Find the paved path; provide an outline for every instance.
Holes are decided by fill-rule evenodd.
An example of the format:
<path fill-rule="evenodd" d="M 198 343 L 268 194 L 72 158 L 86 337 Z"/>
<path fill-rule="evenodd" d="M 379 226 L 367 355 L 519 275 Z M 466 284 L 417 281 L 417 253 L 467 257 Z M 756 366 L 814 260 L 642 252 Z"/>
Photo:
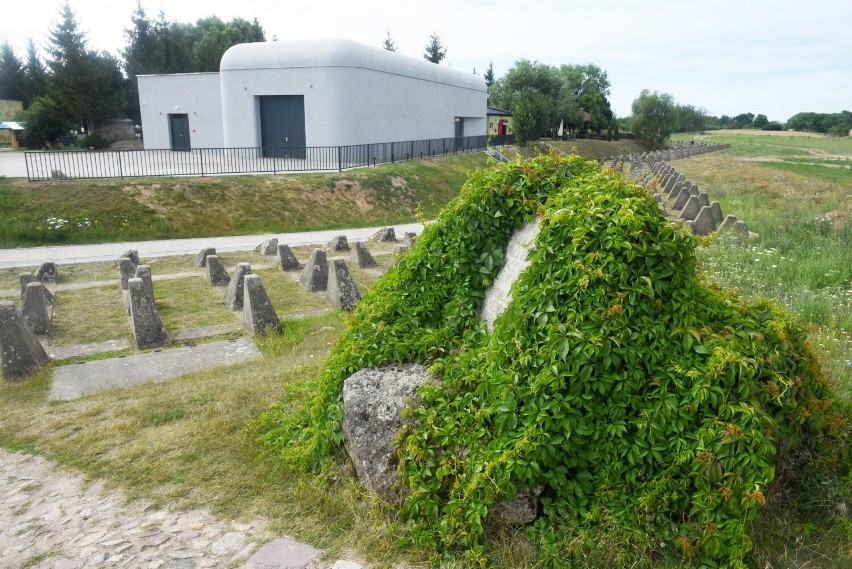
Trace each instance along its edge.
<path fill-rule="evenodd" d="M 27 171 L 23 152 L 11 151 L 0 151 L 0 176 L 11 177 L 20 177 L 27 178 Z"/>
<path fill-rule="evenodd" d="M 32 569 L 81 569 L 93 567 L 124 567 L 144 569 L 196 569 L 210 568 L 271 569 L 359 569 L 361 565 L 348 561 L 322 561 L 318 550 L 284 536 L 275 536 L 266 531 L 264 519 L 238 523 L 217 519 L 204 509 L 183 512 L 149 509 L 138 503 L 127 504 L 126 496 L 120 492 L 103 493 L 100 484 L 87 486 L 80 476 L 59 470 L 43 457 L 0 451 L 0 567 L 12 569 L 26 567 Z"/>
<path fill-rule="evenodd" d="M 214 247 L 220 252 L 252 250 L 263 241 L 275 237 L 282 243 L 292 246 L 325 244 L 337 235 L 346 235 L 349 241 L 364 241 L 381 228 L 378 227 L 352 229 L 340 229 L 295 233 L 253 235 L 148 241 L 96 244 L 90 245 L 68 245 L 5 249 L 0 249 L 0 268 L 34 267 L 47 260 L 62 264 L 104 261 L 114 261 L 129 249 L 137 249 L 141 258 L 147 258 L 198 253 L 203 247 Z M 393 225 L 398 239 L 406 232 L 420 233 L 424 226 L 419 223 Z"/>

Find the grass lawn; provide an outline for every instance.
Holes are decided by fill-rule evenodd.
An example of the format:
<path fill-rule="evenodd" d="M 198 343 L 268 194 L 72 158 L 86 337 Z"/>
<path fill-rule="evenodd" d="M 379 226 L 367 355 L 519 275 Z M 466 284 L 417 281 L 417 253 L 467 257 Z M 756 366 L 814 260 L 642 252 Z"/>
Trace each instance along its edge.
<path fill-rule="evenodd" d="M 154 504 L 180 508 L 204 506 L 221 516 L 241 518 L 265 517 L 274 530 L 323 548 L 332 556 L 351 547 L 376 567 L 425 562 L 430 553 L 401 544 L 348 468 L 328 486 L 317 483 L 309 473 L 288 470 L 256 440 L 252 422 L 274 403 L 296 413 L 307 399 L 325 357 L 346 325 L 346 313 L 326 310 L 323 298 L 300 289 L 289 275 L 270 267 L 275 260 L 252 253 L 226 253 L 221 256 L 228 270 L 242 260 L 253 264 L 284 324 L 284 335 L 257 338 L 264 360 L 190 375 L 177 380 L 102 393 L 67 402 L 48 402 L 49 370 L 21 383 L 0 382 L 0 447 L 37 452 Z M 777 161 L 821 150 L 836 156 L 852 152 L 849 139 L 801 140 L 796 144 L 762 139 L 760 134 L 705 139 L 734 145 L 730 150 L 673 162 L 674 166 L 760 235 L 755 241 L 711 240 L 698 251 L 705 277 L 744 296 L 769 296 L 798 311 L 810 327 L 812 342 L 842 402 L 852 403 L 852 182 L 839 169 Z M 756 546 L 748 562 L 754 567 L 848 567 L 852 550 L 852 478 L 830 478 L 811 464 L 804 476 L 808 488 L 775 487 L 751 534 Z M 121 200 L 183 215 L 150 214 L 170 227 L 199 232 L 204 221 L 190 210 L 205 202 L 226 223 L 242 223 L 214 202 L 241 204 L 237 179 L 196 180 L 206 185 L 178 190 L 186 178 L 141 182 Z M 58 292 L 52 341 L 66 345 L 130 335 L 117 284 L 88 290 Z M 220 304 L 220 294 L 198 276 L 154 282 L 158 306 L 170 330 L 238 320 Z M 426 161 L 396 165 L 409 188 L 392 197 L 393 181 L 359 181 L 361 188 L 388 183 L 384 191 L 370 190 L 368 203 L 390 217 L 414 214 L 413 196 L 436 196 L 434 208 L 459 190 L 433 188 L 451 182 Z M 523 531 L 489 533 L 485 547 L 494 568 L 535 567 L 535 559 L 524 546 Z M 302 223 L 318 222 L 334 195 L 356 196 L 352 172 L 317 179 L 309 186 L 326 197 L 302 200 Z M 61 284 L 118 279 L 112 263 L 64 266 Z M 149 260 L 154 275 L 197 271 L 189 256 Z M 278 176 L 245 177 L 250 192 L 274 185 L 264 196 L 285 191 Z M 281 221 L 284 203 L 275 201 L 277 210 L 267 215 L 258 204 L 245 206 L 259 224 Z M 352 269 L 362 293 L 376 282 L 377 272 Z M 17 288 L 17 271 L 0 271 L 0 290 Z M 0 201 L 23 190 L 7 180 L 0 182 Z M 389 263 L 391 247 L 370 246 L 380 263 Z M 678 560 L 654 560 L 654 567 L 680 567 Z M 436 566 L 462 568 L 464 563 L 436 561 Z M 377 167 L 366 172 L 371 176 L 391 175 Z M 472 163 L 458 164 L 457 181 Z M 756 156 L 775 157 L 775 162 L 752 160 Z M 304 262 L 311 250 L 295 250 Z M 93 205 L 82 190 L 76 199 Z M 128 232 L 145 232 L 128 221 Z"/>

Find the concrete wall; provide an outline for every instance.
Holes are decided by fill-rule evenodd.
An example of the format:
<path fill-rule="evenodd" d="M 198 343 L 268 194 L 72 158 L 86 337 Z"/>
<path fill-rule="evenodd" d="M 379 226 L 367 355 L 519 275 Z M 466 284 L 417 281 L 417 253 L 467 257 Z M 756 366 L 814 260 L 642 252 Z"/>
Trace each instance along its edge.
<path fill-rule="evenodd" d="M 465 117 L 464 136 L 486 135 L 486 92 L 363 68 L 331 67 L 281 69 L 233 70 L 221 72 L 224 137 L 226 147 L 252 147 L 260 145 L 259 97 L 270 95 L 304 95 L 306 146 L 331 146 L 454 137 L 455 117 Z"/>
<path fill-rule="evenodd" d="M 139 92 L 144 145 L 145 149 L 170 149 L 169 122 L 168 114 L 187 114 L 189 120 L 191 148 L 220 148 L 224 146 L 222 115 L 222 102 L 219 73 L 194 73 L 192 74 L 146 75 L 137 77 Z"/>

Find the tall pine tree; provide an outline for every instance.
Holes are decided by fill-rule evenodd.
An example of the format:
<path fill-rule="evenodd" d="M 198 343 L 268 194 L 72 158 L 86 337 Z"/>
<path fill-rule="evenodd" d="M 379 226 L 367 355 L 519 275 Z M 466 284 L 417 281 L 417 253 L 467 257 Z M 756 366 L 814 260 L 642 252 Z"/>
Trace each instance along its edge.
<path fill-rule="evenodd" d="M 22 62 L 16 55 L 10 44 L 5 40 L 0 47 L 0 99 L 20 101 L 24 101 L 23 87 L 25 76 Z"/>

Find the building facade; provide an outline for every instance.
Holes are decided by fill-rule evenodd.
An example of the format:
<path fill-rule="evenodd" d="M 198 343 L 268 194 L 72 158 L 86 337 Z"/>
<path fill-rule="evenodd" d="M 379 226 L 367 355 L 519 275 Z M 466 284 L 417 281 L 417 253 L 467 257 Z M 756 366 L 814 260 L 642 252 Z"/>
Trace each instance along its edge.
<path fill-rule="evenodd" d="M 344 39 L 295 42 L 268 42 L 241 44 L 230 48 L 222 58 L 219 73 L 138 76 L 145 148 L 257 148 L 280 149 L 306 147 L 341 146 L 387 142 L 485 135 L 487 94 L 484 81 L 480 77 Z"/>

